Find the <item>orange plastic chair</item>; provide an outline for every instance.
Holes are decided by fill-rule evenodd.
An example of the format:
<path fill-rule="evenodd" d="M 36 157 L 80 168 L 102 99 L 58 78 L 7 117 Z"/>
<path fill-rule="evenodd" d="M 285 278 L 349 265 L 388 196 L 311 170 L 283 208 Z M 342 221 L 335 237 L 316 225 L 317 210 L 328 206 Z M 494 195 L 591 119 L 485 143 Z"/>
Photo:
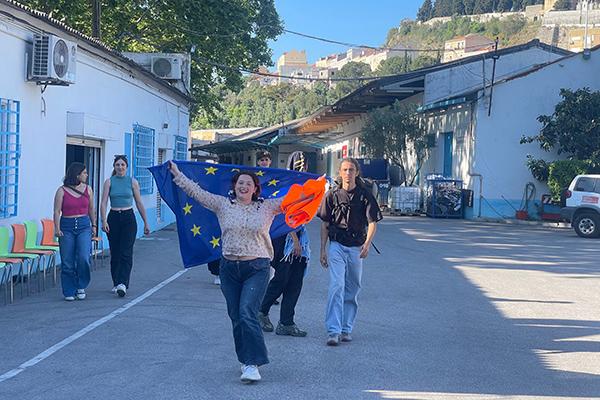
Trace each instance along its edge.
<path fill-rule="evenodd" d="M 55 239 L 54 225 L 54 221 L 50 219 L 41 219 L 42 227 L 42 239 L 40 245 L 43 246 L 59 246 L 59 243 Z"/>
<path fill-rule="evenodd" d="M 8 227 L 0 226 L 0 262 L 10 263 L 14 266 L 19 264 L 18 276 L 21 286 L 21 299 L 23 296 L 23 286 L 25 271 L 27 269 L 28 285 L 28 295 L 30 291 L 30 287 L 29 283 L 34 259 L 36 256 L 30 254 L 12 253 L 9 252 L 9 232 Z"/>
<path fill-rule="evenodd" d="M 47 263 L 49 269 L 54 252 L 50 250 L 34 249 L 25 249 L 26 232 L 25 225 L 21 224 L 12 224 L 13 234 L 13 243 L 12 252 L 17 253 L 28 254 L 38 256 L 37 260 L 38 270 L 33 272 L 38 272 L 41 268 L 43 279 L 42 286 L 45 291 L 45 282 L 47 267 Z M 38 291 L 40 285 L 38 275 Z"/>

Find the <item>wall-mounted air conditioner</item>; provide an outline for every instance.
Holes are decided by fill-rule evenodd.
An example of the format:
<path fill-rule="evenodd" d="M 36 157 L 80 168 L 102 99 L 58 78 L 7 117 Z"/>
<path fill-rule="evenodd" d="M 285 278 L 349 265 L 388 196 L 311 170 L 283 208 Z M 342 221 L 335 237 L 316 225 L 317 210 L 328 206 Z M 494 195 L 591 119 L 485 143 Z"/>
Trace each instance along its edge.
<path fill-rule="evenodd" d="M 180 80 L 182 77 L 182 66 L 184 59 L 183 55 L 174 54 L 170 55 L 151 56 L 151 70 L 154 74 L 163 79 L 170 80 Z"/>
<path fill-rule="evenodd" d="M 33 47 L 29 79 L 42 84 L 67 85 L 75 83 L 76 75 L 76 65 L 77 45 L 74 43 L 50 34 L 34 34 Z"/>

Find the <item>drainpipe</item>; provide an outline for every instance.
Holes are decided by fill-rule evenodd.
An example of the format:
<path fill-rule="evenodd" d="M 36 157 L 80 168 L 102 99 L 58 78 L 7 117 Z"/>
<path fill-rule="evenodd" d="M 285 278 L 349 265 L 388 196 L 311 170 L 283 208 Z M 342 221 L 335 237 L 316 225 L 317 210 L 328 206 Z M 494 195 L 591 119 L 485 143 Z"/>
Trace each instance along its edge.
<path fill-rule="evenodd" d="M 482 200 L 483 197 L 482 194 L 483 176 L 479 173 L 470 172 L 467 174 L 471 177 L 478 177 L 479 179 L 479 187 L 478 214 L 478 218 L 481 218 L 481 214 Z"/>

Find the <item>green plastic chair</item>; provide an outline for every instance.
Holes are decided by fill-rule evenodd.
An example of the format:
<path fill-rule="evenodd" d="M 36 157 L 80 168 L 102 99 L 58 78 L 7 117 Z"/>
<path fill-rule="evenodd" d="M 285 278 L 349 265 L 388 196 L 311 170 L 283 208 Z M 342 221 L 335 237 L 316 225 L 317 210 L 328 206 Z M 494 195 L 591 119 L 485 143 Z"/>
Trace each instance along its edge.
<path fill-rule="evenodd" d="M 8 300 L 6 299 L 10 298 L 10 303 L 14 302 L 13 301 L 13 296 L 12 273 L 12 264 L 10 263 L 0 262 L 0 285 L 4 285 L 5 297 L 4 295 L 5 305 L 6 305 Z"/>
<path fill-rule="evenodd" d="M 53 285 L 56 285 L 57 280 L 56 259 L 56 254 L 59 250 L 59 246 L 45 245 L 37 245 L 38 229 L 38 224 L 34 221 L 25 221 L 24 223 L 26 231 L 25 242 L 25 250 L 43 250 L 54 251 L 48 263 L 48 269 L 53 269 Z M 45 275 L 46 268 L 44 268 L 44 283 L 46 279 Z"/>
<path fill-rule="evenodd" d="M 30 286 L 32 272 L 35 272 L 36 260 L 39 264 L 40 255 L 21 253 L 15 253 L 9 252 L 9 232 L 8 227 L 0 226 L 0 258 L 7 258 L 20 259 L 23 265 L 27 270 L 27 280 L 28 284 L 27 291 L 29 296 L 31 290 Z M 22 297 L 22 288 L 24 276 L 24 272 L 22 268 L 20 272 L 21 292 Z"/>

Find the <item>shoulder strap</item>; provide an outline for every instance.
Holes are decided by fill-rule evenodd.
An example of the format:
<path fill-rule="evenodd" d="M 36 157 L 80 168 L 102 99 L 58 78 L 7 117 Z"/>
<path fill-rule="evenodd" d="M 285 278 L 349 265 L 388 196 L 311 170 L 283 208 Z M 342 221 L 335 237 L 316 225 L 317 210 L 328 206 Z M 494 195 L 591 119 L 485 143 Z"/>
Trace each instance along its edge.
<path fill-rule="evenodd" d="M 88 187 L 86 184 L 86 188 L 85 192 L 82 192 L 75 188 L 71 186 L 67 185 L 64 185 L 62 186 L 70 189 L 82 196 L 89 196 L 87 191 L 87 187 Z"/>

